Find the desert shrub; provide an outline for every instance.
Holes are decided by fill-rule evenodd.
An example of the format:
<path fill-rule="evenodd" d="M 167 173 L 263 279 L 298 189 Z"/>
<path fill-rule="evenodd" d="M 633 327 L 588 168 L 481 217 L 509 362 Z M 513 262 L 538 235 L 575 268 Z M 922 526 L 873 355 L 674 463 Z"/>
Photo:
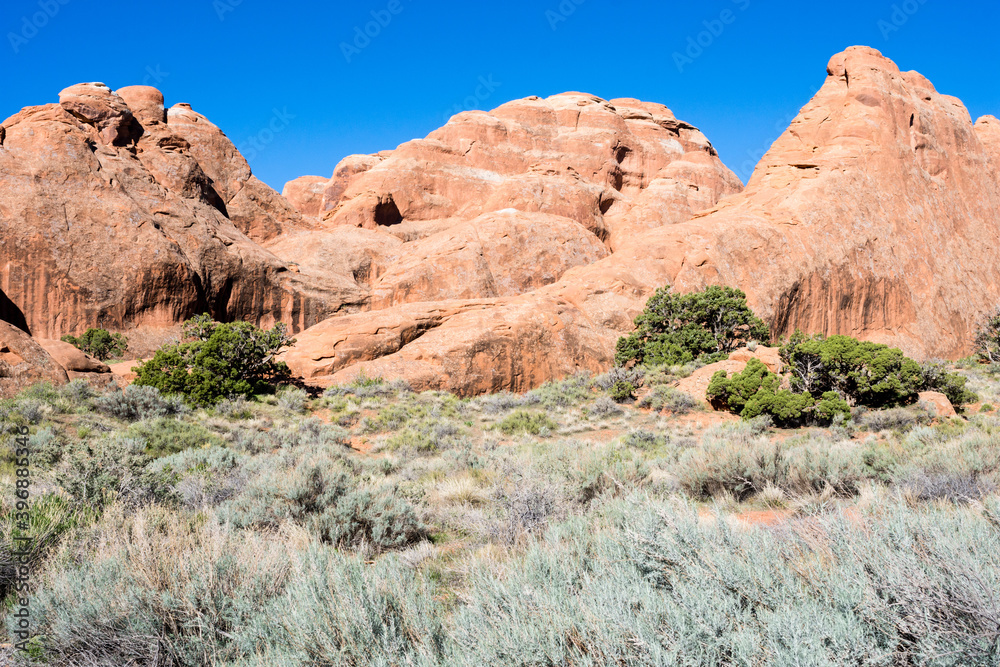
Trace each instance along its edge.
<path fill-rule="evenodd" d="M 820 436 L 790 446 L 783 454 L 788 465 L 786 478 L 781 487 L 789 492 L 802 494 L 821 493 L 830 490 L 841 496 L 851 496 L 858 493 L 862 484 L 870 478 L 863 459 L 864 447 L 849 440 L 832 441 Z"/>
<path fill-rule="evenodd" d="M 306 391 L 297 387 L 287 387 L 280 390 L 277 395 L 278 403 L 282 408 L 291 412 L 300 413 L 304 411 L 309 397 Z"/>
<path fill-rule="evenodd" d="M 18 557 L 18 564 L 27 565 L 31 573 L 40 572 L 42 563 L 66 534 L 74 528 L 87 525 L 94 520 L 94 513 L 87 507 L 75 504 L 66 498 L 53 493 L 46 493 L 33 500 L 23 512 L 13 507 L 4 507 L 0 514 L 0 562 L 3 566 L 0 570 L 0 601 L 15 591 L 17 582 L 12 569 L 15 563 L 13 555 L 16 551 L 24 554 Z M 28 537 L 26 542 L 16 538 Z M 30 550 L 24 553 L 26 544 Z"/>
<path fill-rule="evenodd" d="M 157 351 L 153 359 L 137 367 L 137 378 L 134 384 L 154 387 L 166 394 L 178 394 L 194 405 L 213 405 L 222 399 L 241 395 L 247 397 L 272 391 L 275 384 L 289 376 L 285 363 L 275 361 L 275 355 L 283 348 L 292 343 L 283 324 L 276 324 L 271 330 L 263 330 L 247 322 L 219 323 L 204 315 L 186 321 L 184 328 L 186 342 L 167 346 Z"/>
<path fill-rule="evenodd" d="M 20 398 L 15 402 L 12 412 L 20 416 L 29 424 L 35 425 L 40 423 L 53 413 L 53 408 L 49 403 L 33 398 Z"/>
<path fill-rule="evenodd" d="M 442 622 L 444 615 L 438 587 L 428 577 L 406 568 L 395 558 L 381 558 L 371 565 L 356 556 L 313 547 L 296 559 L 287 590 L 275 610 L 274 618 L 279 620 L 287 636 L 287 644 L 303 657 L 292 664 L 338 665 L 441 665 L 447 639 Z"/>
<path fill-rule="evenodd" d="M 813 413 L 817 420 L 825 424 L 838 422 L 842 423 L 851 417 L 851 409 L 848 403 L 844 400 L 835 391 L 829 391 L 822 394 L 816 404 Z"/>
<path fill-rule="evenodd" d="M 455 610 L 452 654 L 458 664 L 551 665 L 852 665 L 899 664 L 985 667 L 996 662 L 1000 629 L 995 622 L 995 589 L 1000 578 L 995 552 L 1000 546 L 1000 535 L 987 517 L 967 512 L 915 512 L 897 504 L 859 522 L 836 514 L 816 519 L 816 531 L 733 530 L 727 521 L 703 522 L 694 508 L 630 500 L 637 505 L 602 531 L 578 519 L 556 527 L 500 572 L 485 566 L 472 567 L 463 605 Z M 614 534 L 628 527 L 626 540 Z"/>
<path fill-rule="evenodd" d="M 976 350 L 983 361 L 994 363 L 1000 362 L 1000 307 L 985 316 L 978 325 L 975 340 Z"/>
<path fill-rule="evenodd" d="M 163 396 L 157 388 L 132 384 L 121 391 L 116 390 L 99 397 L 95 403 L 95 409 L 99 412 L 126 422 L 133 422 L 143 419 L 150 419 L 181 414 L 186 410 L 182 400 L 175 396 Z"/>
<path fill-rule="evenodd" d="M 996 487 L 990 482 L 969 471 L 953 472 L 931 472 L 921 469 L 907 471 L 896 480 L 897 485 L 918 500 L 927 501 L 942 499 L 955 503 L 968 503 L 980 500 L 995 491 Z"/>
<path fill-rule="evenodd" d="M 590 406 L 586 410 L 589 415 L 599 418 L 605 418 L 617 416 L 623 414 L 623 410 L 615 401 L 607 396 L 600 397 Z"/>
<path fill-rule="evenodd" d="M 155 419 L 141 421 L 130 426 L 125 433 L 128 436 L 143 439 L 146 443 L 145 453 L 152 458 L 157 458 L 177 453 L 187 449 L 216 446 L 222 445 L 222 440 L 218 436 L 199 424 L 185 422 L 178 420 L 159 417 Z"/>
<path fill-rule="evenodd" d="M 745 369 L 729 378 L 725 371 L 719 371 L 713 375 L 705 397 L 716 407 L 727 409 L 745 419 L 750 419 L 763 415 L 769 415 L 776 424 L 787 426 L 801 424 L 812 412 L 816 402 L 808 393 L 795 393 L 786 389 L 780 389 L 781 378 L 770 370 L 759 360 L 754 358 L 749 361 Z"/>
<path fill-rule="evenodd" d="M 661 288 L 649 299 L 643 312 L 635 320 L 636 331 L 618 340 L 616 348 L 616 363 L 621 367 L 633 362 L 641 364 L 683 364 L 696 360 L 708 362 L 723 358 L 740 345 L 752 340 L 767 341 L 769 337 L 768 327 L 747 307 L 745 294 L 739 290 L 727 287 L 711 286 L 702 291 L 689 294 L 674 294 L 667 288 Z"/>
<path fill-rule="evenodd" d="M 641 429 L 629 432 L 622 441 L 622 445 L 642 450 L 652 450 L 664 446 L 667 442 L 667 438 L 661 435 L 658 435 L 650 431 Z"/>
<path fill-rule="evenodd" d="M 634 400 L 637 390 L 642 386 L 645 369 L 637 366 L 629 368 L 622 366 L 616 366 L 609 371 L 595 378 L 592 382 L 592 386 L 608 393 L 615 402 L 622 403 Z"/>
<path fill-rule="evenodd" d="M 536 405 L 540 402 L 540 398 L 536 395 L 530 394 L 519 395 L 508 392 L 502 392 L 495 394 L 489 394 L 477 398 L 476 403 L 486 415 L 496 415 L 504 413 L 514 409 L 531 405 Z"/>
<path fill-rule="evenodd" d="M 378 376 L 367 376 L 362 370 L 353 382 L 342 385 L 330 386 L 323 394 L 327 397 L 334 397 L 350 395 L 360 398 L 382 398 L 394 396 L 398 394 L 410 392 L 411 388 L 405 380 L 399 379 L 389 382 Z"/>
<path fill-rule="evenodd" d="M 525 433 L 544 436 L 559 428 L 556 423 L 544 413 L 535 411 L 517 410 L 498 422 L 492 427 L 507 435 L 513 435 L 517 433 Z"/>
<path fill-rule="evenodd" d="M 561 380 L 548 382 L 526 394 L 526 400 L 547 409 L 565 408 L 589 400 L 592 396 L 592 376 L 586 372 L 581 372 Z"/>
<path fill-rule="evenodd" d="M 646 373 L 646 369 L 642 367 L 631 367 L 617 366 L 612 368 L 607 372 L 596 377 L 592 381 L 592 386 L 602 391 L 606 392 L 610 391 L 617 385 L 621 383 L 627 383 L 637 387 L 641 386 L 644 377 Z"/>
<path fill-rule="evenodd" d="M 490 497 L 497 512 L 496 518 L 488 526 L 488 536 L 501 544 L 510 546 L 521 543 L 530 536 L 536 535 L 546 527 L 550 521 L 562 515 L 564 511 L 562 504 L 560 490 L 543 476 L 532 470 L 518 470 L 508 466 L 502 478 L 491 490 Z"/>
<path fill-rule="evenodd" d="M 255 655 L 257 647 L 279 632 L 268 614 L 287 584 L 291 561 L 281 540 L 269 536 L 237 531 L 213 521 L 190 521 L 155 508 L 144 510 L 129 519 L 116 511 L 107 516 L 91 538 L 66 551 L 62 567 L 49 573 L 32 600 L 32 615 L 48 663 L 66 665 L 207 665 Z"/>
<path fill-rule="evenodd" d="M 815 397 L 833 391 L 850 404 L 878 408 L 897 406 L 912 403 L 924 385 L 924 378 L 919 364 L 903 355 L 899 349 L 840 335 L 826 338 L 821 336 L 807 337 L 797 331 L 781 349 L 781 355 L 791 371 L 791 386 L 794 391 L 807 393 Z"/>
<path fill-rule="evenodd" d="M 780 444 L 771 442 L 765 438 L 755 438 L 746 443 L 741 443 L 727 439 L 707 438 L 700 447 L 687 450 L 680 457 L 675 472 L 682 487 L 687 493 L 696 498 L 712 498 L 729 494 L 742 501 L 770 486 L 783 487 L 788 482 L 789 464 Z"/>
<path fill-rule="evenodd" d="M 977 394 L 967 388 L 967 378 L 957 373 L 949 372 L 943 362 L 929 361 L 921 364 L 921 373 L 923 381 L 923 390 L 936 391 L 946 395 L 953 406 L 960 409 L 964 405 L 975 402 L 979 400 Z"/>
<path fill-rule="evenodd" d="M 78 338 L 71 335 L 64 335 L 61 340 L 74 346 L 91 356 L 102 361 L 114 358 L 121 358 L 128 349 L 128 340 L 122 333 L 112 333 L 104 329 L 96 328 L 90 328 Z"/>
<path fill-rule="evenodd" d="M 642 408 L 647 408 L 654 411 L 672 414 L 687 414 L 701 407 L 700 403 L 690 395 L 665 385 L 657 385 L 648 393 L 640 399 L 637 405 Z"/>
<path fill-rule="evenodd" d="M 456 423 L 440 418 L 424 418 L 424 419 L 409 423 L 406 427 L 388 438 L 385 443 L 388 449 L 394 451 L 401 451 L 409 454 L 422 455 L 434 454 L 458 444 L 458 436 L 462 435 L 462 430 Z"/>
<path fill-rule="evenodd" d="M 51 468 L 60 461 L 68 445 L 65 439 L 52 427 L 47 426 L 38 429 L 28 437 L 28 445 L 31 455 L 30 460 L 32 465 L 44 470 Z"/>
<path fill-rule="evenodd" d="M 166 476 L 152 472 L 146 468 L 152 459 L 146 452 L 147 443 L 144 439 L 113 436 L 78 443 L 63 454 L 58 466 L 54 470 L 54 477 L 58 484 L 77 501 L 95 507 L 100 507 L 115 499 L 130 507 L 169 498 L 171 493 L 171 479 Z"/>
<path fill-rule="evenodd" d="M 243 467 L 247 464 L 247 456 L 224 447 L 214 445 L 206 448 L 185 449 L 175 454 L 163 457 L 151 463 L 149 467 L 151 473 L 164 475 L 164 477 L 178 479 L 175 488 L 178 498 L 185 506 L 193 508 L 214 507 L 235 497 L 246 485 L 246 474 Z"/>
<path fill-rule="evenodd" d="M 234 450 L 250 454 L 259 454 L 277 449 L 286 450 L 313 445 L 348 448 L 349 440 L 348 434 L 342 427 L 324 424 L 314 417 L 294 424 L 275 427 L 265 431 L 239 426 L 232 429 L 230 436 Z"/>
<path fill-rule="evenodd" d="M 276 529 L 284 522 L 290 520 L 306 527 L 326 542 L 345 547 L 369 547 L 378 551 L 403 547 L 418 542 L 426 536 L 426 530 L 412 506 L 388 486 L 372 489 L 359 487 L 345 461 L 325 448 L 308 448 L 308 451 L 296 451 L 281 459 L 270 457 L 255 462 L 247 471 L 253 474 L 240 494 L 221 508 L 220 515 L 235 526 Z"/>
<path fill-rule="evenodd" d="M 76 379 L 71 381 L 61 388 L 60 393 L 72 406 L 79 407 L 84 407 L 88 405 L 91 399 L 96 397 L 97 393 L 91 385 L 86 380 L 80 379 Z"/>
<path fill-rule="evenodd" d="M 862 424 L 868 431 L 877 432 L 890 430 L 897 431 L 903 431 L 929 421 L 927 413 L 914 408 L 892 408 L 884 410 L 875 410 L 864 413 L 862 417 Z"/>
<path fill-rule="evenodd" d="M 253 417 L 253 412 L 251 408 L 251 403 L 245 396 L 235 396 L 237 397 L 223 399 L 216 405 L 214 409 L 217 414 L 228 419 L 239 420 L 249 419 Z"/>

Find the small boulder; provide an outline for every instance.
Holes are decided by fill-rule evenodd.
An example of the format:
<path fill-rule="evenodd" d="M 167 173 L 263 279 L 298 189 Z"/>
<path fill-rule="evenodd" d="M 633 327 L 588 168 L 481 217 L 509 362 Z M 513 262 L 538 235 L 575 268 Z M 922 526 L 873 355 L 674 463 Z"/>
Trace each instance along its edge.
<path fill-rule="evenodd" d="M 66 371 L 52 358 L 50 354 L 25 332 L 4 321 L 0 321 L 0 397 L 10 396 L 36 382 L 47 381 L 57 385 L 65 384 L 69 380 Z"/>
<path fill-rule="evenodd" d="M 94 127 L 103 143 L 123 146 L 135 140 L 141 132 L 137 125 L 130 109 L 123 99 L 103 83 L 84 83 L 70 86 L 59 93 L 60 106 L 79 120 Z"/>
<path fill-rule="evenodd" d="M 319 215 L 325 189 L 331 179 L 319 176 L 302 176 L 285 184 L 282 194 L 301 214 L 311 216 Z"/>
<path fill-rule="evenodd" d="M 938 392 L 928 391 L 918 393 L 918 404 L 933 415 L 941 418 L 952 417 L 957 415 L 954 407 L 946 395 Z"/>
<path fill-rule="evenodd" d="M 120 88 L 116 91 L 118 96 L 125 102 L 136 119 L 144 126 L 166 122 L 166 113 L 164 103 L 164 97 L 161 91 L 151 86 L 137 85 Z"/>
<path fill-rule="evenodd" d="M 697 370 L 689 376 L 678 381 L 675 387 L 677 391 L 689 395 L 703 405 L 709 405 L 706 396 L 707 390 L 713 375 L 719 371 L 726 371 L 729 376 L 740 373 L 746 368 L 747 361 L 732 358 L 707 365 Z"/>
<path fill-rule="evenodd" d="M 761 361 L 772 372 L 780 374 L 783 372 L 784 366 L 779 354 L 779 348 L 759 346 L 752 351 L 746 347 L 738 349 L 731 353 L 729 357 L 729 361 L 741 361 L 747 364 L 751 358 L 755 358 Z"/>
<path fill-rule="evenodd" d="M 37 343 L 58 363 L 67 371 L 81 373 L 111 373 L 109 366 L 93 358 L 69 343 L 60 340 L 42 339 L 37 339 Z"/>

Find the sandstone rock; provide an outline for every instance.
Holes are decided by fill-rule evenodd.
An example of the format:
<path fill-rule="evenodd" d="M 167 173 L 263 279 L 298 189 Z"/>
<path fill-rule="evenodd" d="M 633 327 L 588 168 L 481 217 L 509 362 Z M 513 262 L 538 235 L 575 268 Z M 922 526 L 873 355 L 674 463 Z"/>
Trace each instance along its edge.
<path fill-rule="evenodd" d="M 283 356 L 293 373 L 312 385 L 324 387 L 349 381 L 363 371 L 370 376 L 406 379 L 415 390 L 443 389 L 467 396 L 504 390 L 525 391 L 549 379 L 583 371 L 597 372 L 613 362 L 613 342 L 590 328 L 570 303 L 527 295 L 515 299 L 469 300 L 407 304 L 390 309 L 330 319 L 297 335 L 298 343 Z"/>
<path fill-rule="evenodd" d="M 707 389 L 715 372 L 724 371 L 729 375 L 741 373 L 745 369 L 751 355 L 740 355 L 747 358 L 736 359 L 732 358 L 707 365 L 697 370 L 689 376 L 678 380 L 674 388 L 679 392 L 689 395 L 703 405 L 708 406 L 709 404 L 706 398 Z"/>
<path fill-rule="evenodd" d="M 319 176 L 303 176 L 286 183 L 281 195 L 297 210 L 303 215 L 318 216 L 321 208 L 324 190 L 326 189 L 330 179 Z"/>
<path fill-rule="evenodd" d="M 116 92 L 142 126 L 147 127 L 151 125 L 166 122 L 166 112 L 164 104 L 164 97 L 161 91 L 151 86 L 137 85 L 120 88 Z"/>
<path fill-rule="evenodd" d="M 918 393 L 918 404 L 936 417 L 948 417 L 957 416 L 957 413 L 947 396 L 939 392 L 927 391 Z"/>
<path fill-rule="evenodd" d="M 409 302 L 469 298 L 486 298 L 521 294 L 557 281 L 570 267 L 588 265 L 608 255 L 607 249 L 595 235 L 573 220 L 549 214 L 528 214 L 510 209 L 484 215 L 418 241 L 404 244 L 391 253 L 384 253 L 376 262 L 375 275 L 379 276 L 372 286 L 372 308 L 378 309 Z"/>
<path fill-rule="evenodd" d="M 373 265 L 382 263 L 383 256 L 396 253 L 404 243 L 395 236 L 380 230 L 371 230 L 346 226 L 338 226 L 329 229 L 310 231 L 298 231 L 286 233 L 266 244 L 266 248 L 303 273 L 318 276 L 349 277 L 359 285 L 367 287 L 374 278 Z"/>
<path fill-rule="evenodd" d="M 338 165 L 323 200 L 321 215 L 331 223 L 373 228 L 407 221 L 445 219 L 470 220 L 484 213 L 508 208 L 571 217 L 601 236 L 605 236 L 603 217 L 617 207 L 622 208 L 648 186 L 655 176 L 693 190 L 707 184 L 701 195 L 690 199 L 698 208 L 688 208 L 686 198 L 678 197 L 674 206 L 661 211 L 660 224 L 682 221 L 704 205 L 713 205 L 719 199 L 711 193 L 732 194 L 742 189 L 739 180 L 719 162 L 715 150 L 699 131 L 674 117 L 666 107 L 619 99 L 615 104 L 583 93 L 566 93 L 545 99 L 531 98 L 510 102 L 490 112 L 462 112 L 428 137 L 403 144 L 390 153 L 373 156 L 353 156 Z M 696 183 L 688 182 L 689 170 L 681 169 L 659 173 L 687 155 L 690 165 L 700 164 Z M 703 182 L 714 173 L 714 183 Z"/>
<path fill-rule="evenodd" d="M 298 331 L 343 310 L 357 310 L 367 302 L 367 293 L 347 278 L 302 276 L 248 238 L 242 229 L 265 238 L 302 218 L 287 202 L 252 176 L 245 161 L 221 131 L 185 106 L 172 108 L 165 124 L 157 119 L 158 96 L 153 89 L 123 89 L 124 98 L 95 83 L 66 88 L 59 103 L 25 109 L 2 123 L 4 139 L 0 148 L 0 281 L 0 314 L 39 337 L 54 339 L 97 326 L 118 330 L 140 325 L 168 326 L 203 311 L 222 319 L 246 319 L 265 326 L 280 319 Z M 134 100 L 146 125 L 140 125 L 124 100 Z"/>
<path fill-rule="evenodd" d="M 780 357 L 780 349 L 776 347 L 767 347 L 759 345 L 752 351 L 745 347 L 733 351 L 729 356 L 729 361 L 739 361 L 747 364 L 753 357 L 760 360 L 770 371 L 779 374 L 783 373 L 784 365 Z"/>
<path fill-rule="evenodd" d="M 137 373 L 133 372 L 133 368 L 137 367 L 147 360 L 138 359 L 138 360 L 120 362 L 110 365 L 109 369 L 113 376 L 117 384 L 121 389 L 131 384 L 137 377 Z"/>
<path fill-rule="evenodd" d="M 376 164 L 349 177 L 335 208 L 324 213 L 327 223 L 396 228 L 433 223 L 438 234 L 483 213 L 487 203 L 546 213 L 556 202 L 586 227 L 600 216 L 612 254 L 602 260 L 568 269 L 556 283 L 457 313 L 410 342 L 383 348 L 346 318 L 327 321 L 314 333 L 339 340 L 350 331 L 353 349 L 367 350 L 355 368 L 341 365 L 316 374 L 305 361 L 299 369 L 322 385 L 365 369 L 420 377 L 425 385 L 469 392 L 525 388 L 579 368 L 601 368 L 610 363 L 615 339 L 627 331 L 649 295 L 663 284 L 684 292 L 720 283 L 744 289 L 751 307 L 782 337 L 798 328 L 808 333 L 846 334 L 898 346 L 913 357 L 957 357 L 969 353 L 976 320 L 1000 300 L 1000 224 L 1000 183 L 995 166 L 996 139 L 990 118 L 975 126 L 960 101 L 939 93 L 919 73 L 903 72 L 872 48 L 854 47 L 830 59 L 827 82 L 760 162 L 745 190 L 737 195 L 704 136 L 662 107 L 629 101 L 606 102 L 580 93 L 516 101 L 489 112 L 464 112 L 427 138 L 404 144 Z M 560 183 L 561 194 L 548 204 L 543 192 L 511 184 L 530 181 L 531 169 L 552 169 L 553 182 L 563 183 L 559 164 L 581 176 L 579 190 Z M 501 340 L 501 361 L 485 375 L 476 356 L 486 343 Z M 379 320 L 398 318 L 420 306 L 412 303 L 378 312 Z M 601 186 L 597 213 L 585 214 L 589 186 Z M 565 340 L 550 335 L 555 321 L 564 323 Z M 378 304 L 395 303 L 391 288 Z"/>
<path fill-rule="evenodd" d="M 71 344 L 59 340 L 43 339 L 36 339 L 37 343 L 59 364 L 67 371 L 82 373 L 109 373 L 110 369 L 107 365 L 91 357 Z"/>
<path fill-rule="evenodd" d="M 105 144 L 125 145 L 136 140 L 141 133 L 141 129 L 123 99 L 103 83 L 86 83 L 74 85 L 61 91 L 59 95 L 61 107 L 79 121 L 96 129 L 97 138 Z"/>
<path fill-rule="evenodd" d="M 0 397 L 9 397 L 30 385 L 42 381 L 46 381 L 58 385 L 65 384 L 68 380 L 66 372 L 44 349 L 25 332 L 4 321 L 0 321 Z"/>

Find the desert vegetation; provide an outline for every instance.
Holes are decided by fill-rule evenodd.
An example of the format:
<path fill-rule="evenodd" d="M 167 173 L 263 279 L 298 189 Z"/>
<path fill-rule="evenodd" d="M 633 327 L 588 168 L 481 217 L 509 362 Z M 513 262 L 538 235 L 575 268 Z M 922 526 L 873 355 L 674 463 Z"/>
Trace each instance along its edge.
<path fill-rule="evenodd" d="M 922 370 L 886 351 L 899 380 L 877 410 L 864 392 L 837 403 L 830 419 L 783 424 L 766 410 L 743 419 L 676 391 L 675 384 L 703 364 L 646 364 L 552 382 L 530 392 L 461 399 L 445 392 L 413 392 L 405 384 L 365 376 L 315 395 L 287 385 L 274 391 L 268 373 L 246 386 L 233 379 L 225 397 L 201 391 L 201 383 L 160 384 L 167 359 L 215 368 L 203 345 L 216 338 L 218 354 L 230 354 L 227 329 L 203 321 L 189 325 L 190 338 L 153 365 L 152 382 L 100 394 L 80 379 L 58 388 L 41 383 L 0 404 L 3 553 L 9 563 L 15 536 L 34 535 L 31 651 L 38 665 L 582 665 L 637 664 L 995 665 L 1000 657 L 1000 422 L 992 408 L 1000 399 L 1000 367 L 972 362 L 942 369 L 979 397 L 960 417 L 935 418 L 899 394 L 925 382 Z M 22 428 L 29 432 L 34 500 L 26 524 L 14 520 L 14 437 Z M 260 360 L 281 343 L 280 329 L 244 349 Z M 801 397 L 838 391 L 825 380 L 785 390 Z M 749 363 L 741 381 L 771 386 L 769 372 Z M 7 569 L 0 581 L 7 610 L 13 605 L 13 581 Z M 623 382 L 633 385 L 634 399 L 615 396 Z"/>
<path fill-rule="evenodd" d="M 89 355 L 99 360 L 104 361 L 114 358 L 121 358 L 128 349 L 128 341 L 126 335 L 119 333 L 114 333 L 102 328 L 90 328 L 78 337 L 67 335 L 62 336 L 61 340 L 74 346 Z"/>

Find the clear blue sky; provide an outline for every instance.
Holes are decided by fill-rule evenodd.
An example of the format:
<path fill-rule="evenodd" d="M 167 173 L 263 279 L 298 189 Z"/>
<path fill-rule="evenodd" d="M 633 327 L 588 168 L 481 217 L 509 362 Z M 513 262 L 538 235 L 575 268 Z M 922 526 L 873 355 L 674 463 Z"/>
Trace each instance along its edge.
<path fill-rule="evenodd" d="M 834 3 L 715 0 L 700 2 L 561 0 L 487 2 L 410 0 L 301 1 L 225 0 L 174 0 L 160 3 L 117 0 L 4 0 L 0 15 L 1 119 L 28 105 L 57 101 L 58 90 L 81 81 L 102 81 L 114 88 L 147 82 L 164 90 L 168 105 L 186 101 L 217 124 L 242 148 L 255 136 L 271 140 L 249 155 L 255 174 L 277 189 L 300 174 L 329 175 L 342 156 L 387 149 L 430 132 L 458 105 L 489 109 L 515 98 L 577 90 L 605 97 L 633 97 L 667 104 L 677 116 L 700 127 L 720 151 L 723 160 L 745 180 L 756 161 L 823 81 L 828 57 L 852 44 L 873 45 L 906 69 L 921 71 L 943 92 L 962 98 L 975 118 L 987 113 L 1000 115 L 1000 41 L 997 37 L 1000 3 L 933 0 L 850 0 Z M 677 58 L 698 38 L 704 46 L 678 65 Z M 375 17 L 387 25 L 369 24 L 370 42 L 355 37 Z M 279 133 L 267 136 L 277 109 Z M 361 48 L 344 54 L 344 43 Z"/>

